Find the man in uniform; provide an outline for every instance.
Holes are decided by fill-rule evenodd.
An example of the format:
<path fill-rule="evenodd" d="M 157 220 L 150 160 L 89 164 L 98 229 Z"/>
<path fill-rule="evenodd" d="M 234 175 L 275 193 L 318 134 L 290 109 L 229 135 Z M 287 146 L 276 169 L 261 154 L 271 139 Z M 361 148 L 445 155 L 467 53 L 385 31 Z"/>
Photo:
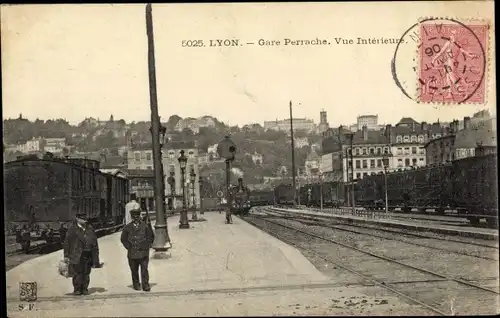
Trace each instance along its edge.
<path fill-rule="evenodd" d="M 97 237 L 91 225 L 87 221 L 86 212 L 78 212 L 73 223 L 68 230 L 63 244 L 64 256 L 65 261 L 69 263 L 69 275 L 72 276 L 72 281 L 74 289 L 74 295 L 88 295 L 88 288 L 90 281 L 91 267 L 97 268 L 101 267 L 99 260 L 99 250 Z"/>
<path fill-rule="evenodd" d="M 140 216 L 141 212 L 140 208 L 131 210 L 132 222 L 126 225 L 123 230 L 121 236 L 121 241 L 123 245 L 128 251 L 127 255 L 132 277 L 133 288 L 136 290 L 141 290 L 141 283 L 143 291 L 150 291 L 148 267 L 149 259 L 149 251 L 153 244 L 154 236 L 151 225 L 148 225 Z M 141 282 L 139 280 L 139 266 L 141 273 Z"/>

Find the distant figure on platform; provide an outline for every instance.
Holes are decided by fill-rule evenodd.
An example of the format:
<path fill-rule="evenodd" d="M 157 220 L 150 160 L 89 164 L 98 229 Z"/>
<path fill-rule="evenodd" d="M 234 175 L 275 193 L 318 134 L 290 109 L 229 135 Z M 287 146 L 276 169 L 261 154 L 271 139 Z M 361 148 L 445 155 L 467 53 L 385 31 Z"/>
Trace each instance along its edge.
<path fill-rule="evenodd" d="M 99 250 L 97 237 L 91 225 L 87 221 L 87 215 L 81 212 L 76 214 L 76 218 L 68 230 L 63 245 L 64 255 L 64 259 L 69 265 L 69 275 L 72 279 L 74 290 L 74 295 L 88 295 L 88 288 L 90 281 L 90 275 L 92 267 L 99 268 L 103 265 L 99 261 Z"/>
<path fill-rule="evenodd" d="M 131 214 L 130 212 L 135 209 L 136 209 L 140 210 L 141 208 L 140 204 L 136 201 L 136 195 L 137 194 L 134 193 L 130 194 L 130 201 L 126 204 L 125 209 L 125 224 L 129 224 L 132 220 Z"/>
<path fill-rule="evenodd" d="M 141 284 L 144 291 L 150 291 L 148 267 L 149 261 L 149 251 L 153 244 L 154 236 L 151 225 L 146 224 L 140 217 L 141 212 L 140 209 L 131 210 L 132 222 L 126 225 L 123 230 L 121 236 L 121 241 L 123 245 L 128 251 L 127 255 L 132 277 L 133 288 L 136 290 L 141 290 Z M 139 280 L 139 274 L 138 276 L 139 266 L 141 273 L 141 282 Z"/>

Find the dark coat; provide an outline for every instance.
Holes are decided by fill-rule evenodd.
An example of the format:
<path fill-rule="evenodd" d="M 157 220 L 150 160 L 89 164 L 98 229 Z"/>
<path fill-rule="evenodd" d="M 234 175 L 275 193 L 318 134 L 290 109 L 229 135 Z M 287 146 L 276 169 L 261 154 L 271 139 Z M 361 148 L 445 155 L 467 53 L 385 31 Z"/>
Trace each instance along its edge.
<path fill-rule="evenodd" d="M 144 222 L 145 221 L 140 221 L 137 227 L 132 222 L 126 225 L 123 229 L 121 236 L 121 241 L 123 245 L 128 251 L 127 258 L 133 259 L 137 259 L 149 256 L 149 249 L 152 247 L 154 239 L 154 234 L 151 225 Z"/>
<path fill-rule="evenodd" d="M 64 243 L 63 242 L 64 257 L 69 259 L 70 264 L 79 264 L 81 255 L 83 251 L 85 239 L 83 230 L 74 222 L 67 231 Z M 100 267 L 99 254 L 99 249 L 97 236 L 93 228 L 89 224 L 86 229 L 88 237 L 90 241 L 91 248 L 92 254 L 92 263 L 94 267 Z"/>

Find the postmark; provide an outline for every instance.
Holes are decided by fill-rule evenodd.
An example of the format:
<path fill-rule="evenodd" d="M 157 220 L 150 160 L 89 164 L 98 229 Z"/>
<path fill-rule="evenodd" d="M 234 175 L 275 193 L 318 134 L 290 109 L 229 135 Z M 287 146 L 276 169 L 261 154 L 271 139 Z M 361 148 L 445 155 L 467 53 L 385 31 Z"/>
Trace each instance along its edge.
<path fill-rule="evenodd" d="M 484 104 L 486 100 L 486 90 L 488 67 L 489 23 L 485 21 L 470 21 L 463 22 L 456 19 L 446 18 L 429 18 L 421 20 L 409 28 L 403 35 L 396 48 L 392 63 L 392 74 L 396 84 L 405 96 L 420 103 L 446 104 L 450 105 L 468 103 Z"/>
<path fill-rule="evenodd" d="M 19 282 L 19 300 L 22 301 L 32 302 L 37 300 L 37 283 L 35 282 Z"/>

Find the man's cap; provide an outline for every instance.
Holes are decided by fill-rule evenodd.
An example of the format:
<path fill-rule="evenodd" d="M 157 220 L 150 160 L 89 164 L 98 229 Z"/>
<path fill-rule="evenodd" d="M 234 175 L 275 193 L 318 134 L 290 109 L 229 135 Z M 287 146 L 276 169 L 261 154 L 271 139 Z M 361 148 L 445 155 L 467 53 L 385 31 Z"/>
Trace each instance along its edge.
<path fill-rule="evenodd" d="M 141 211 L 141 209 L 132 209 L 130 212 L 131 215 L 140 215 Z"/>
<path fill-rule="evenodd" d="M 84 212 L 81 211 L 77 212 L 75 216 L 78 218 L 83 219 L 87 220 L 85 219 L 87 219 L 87 214 Z"/>

